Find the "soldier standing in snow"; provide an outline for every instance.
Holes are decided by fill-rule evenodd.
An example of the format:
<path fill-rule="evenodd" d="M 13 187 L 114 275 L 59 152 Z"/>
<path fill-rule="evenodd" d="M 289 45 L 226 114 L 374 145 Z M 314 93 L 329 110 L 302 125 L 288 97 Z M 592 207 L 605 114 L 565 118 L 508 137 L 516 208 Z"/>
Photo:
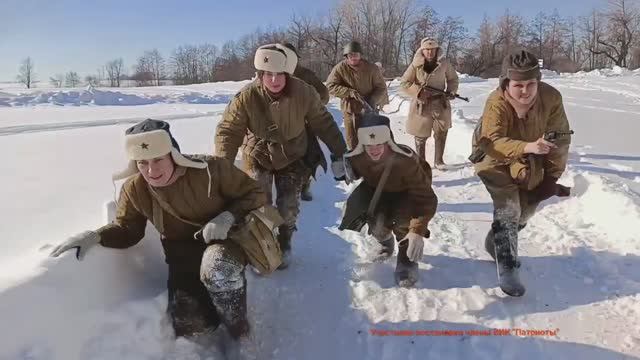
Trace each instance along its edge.
<path fill-rule="evenodd" d="M 327 79 L 327 86 L 331 95 L 341 98 L 341 108 L 343 115 L 347 144 L 350 150 L 355 148 L 357 144 L 357 136 L 355 132 L 356 123 L 365 107 L 365 101 L 373 110 L 388 103 L 387 88 L 379 68 L 375 65 L 362 58 L 363 49 L 359 42 L 353 41 L 345 46 L 343 50 L 344 59 L 333 68 Z"/>
<path fill-rule="evenodd" d="M 556 183 L 565 170 L 570 142 L 569 124 L 564 109 L 561 95 L 554 87 L 540 81 L 541 76 L 536 55 L 518 49 L 503 60 L 499 88 L 493 91 L 487 99 L 481 121 L 474 135 L 473 146 L 486 156 L 481 159 L 475 159 L 475 170 L 491 195 L 494 206 L 494 217 L 491 229 L 485 239 L 486 250 L 496 260 L 500 286 L 505 293 L 512 296 L 522 296 L 526 290 L 519 280 L 518 267 L 518 233 L 534 214 L 539 203 L 553 196 L 569 196 L 569 188 Z M 555 143 L 543 139 L 546 134 L 553 134 L 556 139 Z"/>
<path fill-rule="evenodd" d="M 439 58 L 440 48 L 436 40 L 430 38 L 426 38 L 421 41 L 420 48 L 416 51 L 413 60 L 401 78 L 401 90 L 412 98 L 410 106 L 410 111 L 406 125 L 407 132 L 415 137 L 415 145 L 417 154 L 425 159 L 426 153 L 426 142 L 433 130 L 435 144 L 434 151 L 435 155 L 434 168 L 442 170 L 446 168 L 443 158 L 448 130 L 452 126 L 450 101 L 458 89 L 459 80 L 456 72 L 452 65 L 443 57 Z M 430 91 L 426 86 L 448 91 L 450 96 Z"/>
<path fill-rule="evenodd" d="M 287 54 L 287 57 L 294 56 L 297 58 L 295 69 L 292 75 L 302 80 L 315 88 L 318 93 L 323 104 L 326 105 L 329 100 L 329 92 L 327 88 L 321 80 L 316 75 L 313 71 L 301 65 L 299 61 L 300 57 L 295 47 L 290 43 L 283 43 L 282 45 L 292 52 Z M 315 173 L 317 166 L 321 166 L 326 167 L 326 163 L 322 162 L 317 165 L 310 164 L 312 175 L 307 178 L 303 185 L 301 193 L 301 200 L 307 201 L 311 201 L 313 198 L 312 194 L 310 190 L 311 180 Z"/>
<path fill-rule="evenodd" d="M 327 145 L 332 154 L 332 168 L 335 178 L 344 178 L 344 168 L 342 164 L 342 156 L 346 150 L 345 141 L 335 121 L 324 105 L 315 89 L 300 79 L 290 76 L 297 64 L 297 57 L 286 56 L 286 47 L 279 44 L 270 44 L 259 47 L 255 54 L 254 65 L 257 71 L 257 78 L 237 94 L 227 107 L 222 120 L 217 127 L 215 139 L 216 154 L 231 160 L 235 158 L 246 134 L 249 134 L 242 148 L 251 176 L 259 182 L 267 193 L 268 203 L 272 201 L 272 186 L 275 181 L 277 207 L 286 222 L 279 228 L 278 239 L 284 254 L 283 262 L 280 268 L 286 268 L 290 260 L 292 236 L 296 229 L 296 224 L 299 211 L 299 199 L 303 183 L 308 180 L 312 169 L 316 166 L 308 161 L 310 150 L 319 149 L 315 136 L 310 136 L 306 129 L 307 126 Z"/>
<path fill-rule="evenodd" d="M 52 251 L 51 255 L 55 257 L 70 249 L 76 249 L 76 256 L 80 261 L 89 249 L 96 245 L 112 248 L 124 249 L 135 245 L 144 237 L 147 221 L 151 222 L 160 233 L 168 270 L 168 309 L 176 336 L 194 336 L 215 330 L 222 320 L 231 336 L 237 339 L 248 334 L 246 281 L 244 273 L 247 256 L 243 248 L 234 239 L 241 234 L 243 220 L 248 213 L 266 204 L 266 194 L 258 184 L 226 159 L 202 156 L 196 157 L 183 155 L 166 122 L 148 119 L 126 130 L 125 145 L 129 163 L 126 169 L 114 175 L 113 180 L 126 179 L 120 193 L 115 221 L 94 231 L 87 231 L 72 237 Z"/>
<path fill-rule="evenodd" d="M 428 223 L 434 216 L 437 206 L 437 198 L 432 188 L 432 176 L 430 166 L 407 146 L 398 144 L 393 140 L 388 118 L 380 115 L 366 113 L 357 124 L 358 146 L 345 155 L 346 177 L 348 183 L 362 177 L 362 182 L 351 194 L 348 200 L 340 229 L 359 231 L 366 221 L 369 232 L 382 246 L 379 255 L 379 260 L 384 260 L 394 253 L 396 239 L 399 247 L 395 272 L 395 280 L 399 286 L 412 287 L 418 279 L 418 261 L 423 255 L 424 237 L 429 237 Z"/>

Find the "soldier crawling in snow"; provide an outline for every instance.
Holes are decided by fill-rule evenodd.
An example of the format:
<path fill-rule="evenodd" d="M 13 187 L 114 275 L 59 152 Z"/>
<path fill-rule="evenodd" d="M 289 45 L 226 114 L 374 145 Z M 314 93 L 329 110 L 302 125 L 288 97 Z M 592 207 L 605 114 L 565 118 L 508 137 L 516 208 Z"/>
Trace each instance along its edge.
<path fill-rule="evenodd" d="M 122 249 L 134 246 L 144 237 L 147 221 L 151 222 L 160 233 L 168 270 L 168 310 L 176 336 L 190 337 L 213 332 L 222 321 L 234 339 L 244 339 L 248 333 L 246 281 L 244 271 L 248 258 L 245 248 L 235 240 L 243 234 L 245 216 L 266 204 L 266 195 L 257 182 L 235 167 L 231 161 L 222 158 L 183 155 L 166 122 L 148 119 L 126 130 L 125 147 L 129 162 L 127 168 L 113 176 L 114 180 L 126 179 L 120 193 L 115 221 L 94 231 L 87 231 L 72 237 L 54 249 L 50 255 L 56 257 L 71 249 L 77 249 L 76 256 L 80 261 L 89 249 L 97 245 L 112 248 Z"/>
<path fill-rule="evenodd" d="M 237 94 L 227 107 L 222 120 L 217 127 L 215 139 L 216 154 L 231 160 L 235 158 L 244 138 L 248 134 L 243 146 L 244 159 L 251 176 L 259 182 L 267 194 L 268 202 L 272 201 L 272 186 L 275 181 L 276 193 L 276 204 L 285 222 L 279 229 L 278 239 L 284 254 L 281 269 L 287 268 L 290 260 L 292 235 L 295 231 L 300 204 L 299 199 L 303 184 L 317 165 L 318 155 L 308 156 L 313 152 L 320 151 L 319 156 L 324 159 L 315 135 L 327 145 L 332 154 L 332 169 L 336 179 L 344 178 L 344 170 L 342 156 L 346 150 L 344 139 L 335 121 L 324 105 L 315 89 L 303 81 L 290 75 L 296 67 L 297 56 L 287 56 L 287 48 L 279 44 L 270 44 L 259 47 L 255 53 L 254 64 L 257 71 L 257 78 Z M 308 136 L 307 126 L 313 131 L 314 136 Z"/>
<path fill-rule="evenodd" d="M 524 50 L 517 50 L 504 59 L 498 89 L 494 90 L 487 99 L 481 121 L 474 135 L 473 148 L 486 156 L 473 159 L 476 172 L 492 197 L 494 208 L 494 217 L 492 226 L 485 239 L 485 249 L 495 259 L 501 288 L 507 295 L 522 296 L 526 290 L 519 280 L 518 241 L 518 232 L 524 228 L 527 222 L 534 214 L 539 203 L 553 196 L 569 196 L 569 188 L 556 183 L 565 170 L 570 142 L 569 124 L 564 109 L 561 94 L 554 87 L 540 81 L 541 75 L 536 56 Z M 555 143 L 545 140 L 544 135 L 551 132 L 558 136 Z"/>
<path fill-rule="evenodd" d="M 346 177 L 348 183 L 360 178 L 364 179 L 349 197 L 340 228 L 359 231 L 366 221 L 369 232 L 382 246 L 378 260 L 384 260 L 394 253 L 396 239 L 399 247 L 395 272 L 395 280 L 399 286 L 412 287 L 418 279 L 418 263 L 423 253 L 424 237 L 429 237 L 428 223 L 434 216 L 437 206 L 437 198 L 432 188 L 432 176 L 430 166 L 407 146 L 398 144 L 393 140 L 388 118 L 380 115 L 366 113 L 357 124 L 358 145 L 345 155 Z"/>

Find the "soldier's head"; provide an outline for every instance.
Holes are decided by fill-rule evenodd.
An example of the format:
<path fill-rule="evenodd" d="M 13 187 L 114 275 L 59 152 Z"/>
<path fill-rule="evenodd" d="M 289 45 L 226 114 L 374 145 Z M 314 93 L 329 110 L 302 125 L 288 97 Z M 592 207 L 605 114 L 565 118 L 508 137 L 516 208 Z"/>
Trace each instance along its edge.
<path fill-rule="evenodd" d="M 357 66 L 360 64 L 362 57 L 362 51 L 363 53 L 362 47 L 360 43 L 356 41 L 352 41 L 344 46 L 343 51 L 343 55 L 346 59 L 347 63 L 352 66 Z"/>
<path fill-rule="evenodd" d="M 526 105 L 531 104 L 536 97 L 538 89 L 538 85 L 541 78 L 541 74 L 538 63 L 537 57 L 533 54 L 523 49 L 519 49 L 511 53 L 503 59 L 500 81 L 500 87 L 510 96 L 519 103 Z"/>
<path fill-rule="evenodd" d="M 393 151 L 411 157 L 411 153 L 400 148 L 395 142 L 390 127 L 390 119 L 384 116 L 372 113 L 367 113 L 358 121 L 356 127 L 358 143 L 356 147 L 344 156 L 348 157 L 357 155 L 365 152 L 372 161 L 381 161 L 387 158 Z"/>
<path fill-rule="evenodd" d="M 424 58 L 429 62 L 435 61 L 437 58 L 439 50 L 439 45 L 437 41 L 433 38 L 429 37 L 422 39 L 420 45 L 420 49 Z"/>
<path fill-rule="evenodd" d="M 265 88 L 272 93 L 277 94 L 284 90 L 289 75 L 293 74 L 297 65 L 297 57 L 294 52 L 282 45 L 278 44 L 269 44 L 261 46 L 257 49 L 254 58 L 254 66 L 257 70 L 257 74 Z"/>
<path fill-rule="evenodd" d="M 179 146 L 171 133 L 169 124 L 163 121 L 147 119 L 127 129 L 125 133 L 125 148 L 129 163 L 127 168 L 113 176 L 113 180 L 119 180 L 140 173 L 150 186 L 159 187 L 167 186 L 175 181 L 176 170 L 179 166 L 203 169 L 207 167 L 206 163 L 192 160 L 181 154 Z"/>

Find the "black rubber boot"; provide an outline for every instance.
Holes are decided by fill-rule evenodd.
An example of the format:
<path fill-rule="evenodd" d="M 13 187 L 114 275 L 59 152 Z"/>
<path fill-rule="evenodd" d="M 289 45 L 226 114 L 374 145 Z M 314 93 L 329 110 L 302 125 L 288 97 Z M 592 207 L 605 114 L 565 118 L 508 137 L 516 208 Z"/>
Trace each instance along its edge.
<path fill-rule="evenodd" d="M 406 241 L 404 244 L 398 246 L 399 250 L 398 252 L 396 268 L 394 274 L 395 280 L 397 285 L 401 287 L 409 288 L 414 286 L 418 279 L 418 266 L 417 262 L 412 262 L 407 256 L 407 249 L 408 245 Z"/>
<path fill-rule="evenodd" d="M 493 221 L 492 227 L 494 237 L 497 271 L 499 279 L 500 287 L 504 293 L 511 296 L 518 297 L 524 295 L 525 289 L 520 280 L 517 264 L 517 224 L 503 221 Z"/>

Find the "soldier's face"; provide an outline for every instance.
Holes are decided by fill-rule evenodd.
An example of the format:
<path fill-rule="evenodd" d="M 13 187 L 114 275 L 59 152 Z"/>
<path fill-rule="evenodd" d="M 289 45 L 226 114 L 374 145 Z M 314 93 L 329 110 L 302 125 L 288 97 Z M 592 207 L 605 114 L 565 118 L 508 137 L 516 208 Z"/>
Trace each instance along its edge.
<path fill-rule="evenodd" d="M 168 186 L 172 183 L 172 179 L 175 167 L 173 160 L 170 154 L 166 154 L 166 155 L 149 160 L 140 160 L 136 161 L 138 169 L 144 178 L 151 186 L 158 187 Z"/>
<path fill-rule="evenodd" d="M 361 59 L 361 54 L 359 53 L 350 53 L 348 54 L 347 55 L 347 62 L 349 65 L 356 66 L 360 63 Z"/>
<path fill-rule="evenodd" d="M 423 48 L 422 53 L 425 58 L 426 59 L 430 61 L 434 59 L 437 53 L 437 49 L 424 49 Z"/>
<path fill-rule="evenodd" d="M 507 91 L 511 97 L 519 103 L 525 105 L 529 105 L 535 98 L 537 94 L 538 88 L 538 80 L 534 79 L 520 81 L 510 80 L 507 87 Z"/>
<path fill-rule="evenodd" d="M 370 145 L 364 145 L 365 150 L 368 156 L 374 161 L 380 161 L 384 156 L 387 151 L 388 147 L 389 146 L 385 143 L 386 144 Z"/>
<path fill-rule="evenodd" d="M 266 70 L 263 74 L 262 79 L 264 86 L 271 92 L 275 94 L 281 92 L 284 88 L 286 84 L 286 77 L 285 73 L 280 73 L 266 72 Z"/>

